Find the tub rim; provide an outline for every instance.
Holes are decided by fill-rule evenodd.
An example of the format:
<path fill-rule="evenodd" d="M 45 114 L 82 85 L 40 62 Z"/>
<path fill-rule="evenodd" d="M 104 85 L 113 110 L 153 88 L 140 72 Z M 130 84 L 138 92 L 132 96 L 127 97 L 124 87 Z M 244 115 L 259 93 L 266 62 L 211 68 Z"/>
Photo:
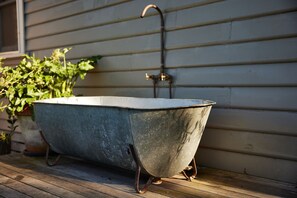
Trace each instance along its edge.
<path fill-rule="evenodd" d="M 147 110 L 167 110 L 171 109 L 192 108 L 197 108 L 202 107 L 211 106 L 216 104 L 216 102 L 209 100 L 199 99 L 195 99 L 185 98 L 187 99 L 179 98 L 170 99 L 168 98 L 150 98 L 119 96 L 73 96 L 71 97 L 66 97 L 46 99 L 34 101 L 33 104 L 45 104 L 54 105 L 77 106 L 83 106 L 98 107 L 119 108 L 124 109 Z M 170 101 L 174 101 L 178 103 L 187 102 L 191 103 L 193 104 L 187 104 L 167 106 L 162 106 L 148 107 L 143 105 L 140 107 L 122 104 L 121 106 L 120 102 L 119 100 L 118 104 L 102 104 L 96 103 L 98 104 L 91 103 L 93 104 L 86 104 L 81 102 L 85 99 L 97 99 L 97 100 L 101 99 L 101 98 L 106 100 L 107 99 L 112 99 L 112 98 L 116 99 L 137 100 L 147 101 L 151 100 L 165 102 Z M 78 100 L 82 100 L 79 103 Z"/>

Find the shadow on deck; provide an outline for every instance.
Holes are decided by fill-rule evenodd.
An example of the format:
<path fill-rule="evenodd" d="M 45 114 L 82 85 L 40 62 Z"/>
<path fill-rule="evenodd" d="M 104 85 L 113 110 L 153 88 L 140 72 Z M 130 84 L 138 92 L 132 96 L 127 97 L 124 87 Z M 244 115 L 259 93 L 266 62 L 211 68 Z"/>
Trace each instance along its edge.
<path fill-rule="evenodd" d="M 63 158 L 58 165 L 51 167 L 46 166 L 44 162 L 44 158 L 38 157 L 26 157 L 20 154 L 15 153 L 8 155 L 0 156 L 0 197 L 67 197 L 71 198 L 82 197 L 155 197 L 237 197 L 297 197 L 297 188 L 293 185 L 255 177 L 207 168 L 199 168 L 197 179 L 191 182 L 186 181 L 183 176 L 178 175 L 173 178 L 164 178 L 162 185 L 153 185 L 149 187 L 149 191 L 142 195 L 136 193 L 133 186 L 134 182 L 134 175 L 126 171 L 104 167 L 79 160 L 67 158 Z"/>

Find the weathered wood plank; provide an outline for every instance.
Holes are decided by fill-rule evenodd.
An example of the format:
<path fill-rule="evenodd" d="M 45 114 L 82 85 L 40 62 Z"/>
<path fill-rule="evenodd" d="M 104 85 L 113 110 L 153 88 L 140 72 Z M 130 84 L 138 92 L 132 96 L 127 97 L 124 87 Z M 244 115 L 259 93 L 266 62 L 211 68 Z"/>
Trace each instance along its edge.
<path fill-rule="evenodd" d="M 164 179 L 161 185 L 162 187 L 166 189 L 170 189 L 179 192 L 187 192 L 182 195 L 178 196 L 178 193 L 173 194 L 174 197 L 179 197 L 183 198 L 188 197 L 200 197 L 217 198 L 215 197 L 226 198 L 231 196 L 226 196 L 227 193 L 222 193 L 215 191 L 205 191 L 205 189 L 195 188 L 191 188 L 185 185 L 175 185 L 175 183 L 164 182 L 169 180 Z"/>
<path fill-rule="evenodd" d="M 88 73 L 86 78 L 83 80 L 78 80 L 77 85 L 77 86 L 82 87 L 87 87 L 91 86 L 98 87 L 110 87 L 114 86 L 119 87 L 140 87 L 153 85 L 151 80 L 146 80 L 145 75 L 146 73 L 151 74 L 158 74 L 159 70 L 148 70 L 146 71 L 122 71 L 118 72 L 96 73 Z M 176 76 L 176 73 L 174 69 L 167 72 L 171 75 Z"/>
<path fill-rule="evenodd" d="M 70 2 L 72 0 L 39 0 L 37 1 L 30 1 L 25 3 L 25 13 L 27 14 L 32 12 L 36 12 L 36 11 L 48 8 L 55 6 L 56 6 Z"/>
<path fill-rule="evenodd" d="M 76 88 L 74 89 L 74 93 L 75 95 L 88 96 L 123 96 L 142 97 L 153 97 L 153 92 L 152 88 L 132 88 L 134 89 L 128 88 L 88 88 L 84 87 L 82 88 Z M 165 93 L 165 90 L 161 89 L 161 93 Z M 166 90 L 167 91 L 166 94 L 168 94 L 168 91 Z"/>
<path fill-rule="evenodd" d="M 6 118 L 0 118 L 0 127 L 1 129 L 6 131 L 10 131 L 9 127 L 8 129 L 9 124 L 10 123 L 8 123 Z M 20 132 L 20 127 L 17 127 L 15 131 L 18 132 Z M 16 125 L 19 126 L 19 122 L 17 120 Z M 6 117 L 6 115 L 3 115 L 3 117 Z"/>
<path fill-rule="evenodd" d="M 297 34 L 296 22 L 297 12 L 289 13 L 257 18 L 255 19 L 242 20 L 230 23 L 231 22 L 211 25 L 178 30 L 174 31 L 168 31 L 166 35 L 166 46 L 171 49 L 219 43 L 230 42 L 235 42 L 257 39 L 267 39 L 283 37 L 295 35 Z M 55 48 L 63 46 L 68 46 L 85 43 L 96 42 L 103 40 L 110 40 L 120 38 L 125 38 L 145 34 L 158 32 L 159 28 L 155 23 L 159 16 L 154 16 L 150 17 L 146 17 L 143 19 L 137 19 L 85 29 L 63 33 L 63 34 L 54 35 L 33 39 L 28 38 L 27 47 L 30 50 L 36 50 L 46 48 Z M 165 22 L 173 19 L 170 16 Z M 270 23 L 274 25 L 266 25 Z M 230 29 L 232 30 L 230 34 Z"/>
<path fill-rule="evenodd" d="M 159 32 L 155 34 L 132 37 L 131 38 L 119 39 L 108 41 L 94 42 L 85 44 L 77 45 L 72 45 L 73 49 L 72 48 L 71 55 L 69 52 L 69 58 L 87 57 L 93 54 L 99 54 L 104 56 L 107 55 L 128 54 L 139 52 L 152 51 L 159 51 L 160 45 L 159 41 L 158 41 L 160 37 Z M 37 56 L 41 57 L 44 55 L 49 55 L 53 49 L 48 49 L 35 51 L 34 52 Z M 83 51 L 87 49 L 87 52 Z"/>
<path fill-rule="evenodd" d="M 38 198 L 42 198 L 58 197 L 54 195 L 43 191 L 33 187 L 29 185 L 27 185 L 23 183 L 18 181 L 20 178 L 11 179 L 2 175 L 0 175 L 0 184 L 10 188 L 15 189 L 21 193 L 22 193 L 29 196 Z"/>
<path fill-rule="evenodd" d="M 26 25 L 26 26 L 30 26 L 38 24 L 48 22 L 46 21 L 59 20 L 57 19 L 68 17 L 72 15 L 77 15 L 81 13 L 88 12 L 95 9 L 100 9 L 107 6 L 111 6 L 119 3 L 127 1 L 128 0 L 118 0 L 100 1 L 90 0 L 86 1 L 82 0 L 77 0 L 79 1 L 70 1 L 66 3 L 57 5 L 53 8 L 45 9 L 43 9 L 40 11 L 28 14 L 27 12 Z M 52 14 L 54 9 L 55 14 Z"/>
<path fill-rule="evenodd" d="M 236 21 L 232 22 L 231 40 L 235 41 L 242 40 L 248 40 L 266 38 L 275 38 L 281 36 L 291 36 L 297 34 L 297 12 L 290 12 L 282 14 L 274 15 L 244 20 Z"/>
<path fill-rule="evenodd" d="M 167 67 L 171 67 L 209 65 L 214 65 L 241 64 L 272 63 L 284 61 L 296 61 L 296 52 L 295 54 L 292 52 L 297 50 L 297 44 L 296 46 L 297 38 L 290 38 L 288 39 L 281 39 L 266 41 L 251 42 L 245 43 L 223 45 L 192 48 L 187 49 L 173 50 L 168 50 L 166 56 L 166 63 Z"/>
<path fill-rule="evenodd" d="M 168 47 L 166 54 L 166 67 L 172 67 L 210 65 L 244 64 L 271 63 L 287 61 L 296 61 L 297 57 L 296 53 L 293 52 L 297 50 L 297 38 L 288 38 L 286 39 L 280 39 L 265 41 L 223 45 L 210 46 L 190 48 L 176 50 L 172 50 Z M 72 50 L 68 55 L 68 59 L 75 59 L 100 54 L 104 56 L 122 55 L 126 54 L 159 51 L 160 47 L 159 38 L 160 34 L 150 34 L 152 35 L 139 36 L 131 38 L 85 44 L 73 46 Z M 52 49 L 45 50 L 35 51 L 36 56 L 41 57 L 51 55 Z"/>
<path fill-rule="evenodd" d="M 51 182 L 55 185 L 56 180 L 63 180 L 66 184 L 67 189 L 67 182 L 80 186 L 80 188 L 84 188 L 91 189 L 91 191 L 97 191 L 97 195 L 101 191 L 101 198 L 105 194 L 116 197 L 158 197 L 162 198 L 168 196 L 159 195 L 153 192 L 149 192 L 143 195 L 136 194 L 133 188 L 134 178 L 118 171 L 112 173 L 111 171 L 106 170 L 101 167 L 96 166 L 75 160 L 63 158 L 61 163 L 57 166 L 53 167 L 49 169 L 45 164 L 43 159 L 26 159 L 26 157 L 20 157 L 16 158 L 13 156 L 5 156 L 3 160 L 7 163 L 9 163 L 13 160 L 18 162 L 20 169 L 15 167 L 4 164 L 1 165 L 20 172 L 21 172 L 23 168 L 28 169 L 32 169 L 32 171 L 26 171 L 22 174 L 32 175 L 36 178 L 42 179 L 42 174 L 39 174 L 39 172 L 52 176 L 51 178 L 45 177 L 46 182 Z"/>
<path fill-rule="evenodd" d="M 171 49 L 186 48 L 196 46 L 211 45 L 224 43 L 228 41 L 230 37 L 229 34 L 230 34 L 231 24 L 230 22 L 226 23 L 223 23 L 205 26 L 197 27 L 190 28 L 167 32 L 166 35 L 166 49 Z"/>
<path fill-rule="evenodd" d="M 194 7 L 190 9 L 177 11 L 176 16 L 176 27 L 185 27 L 202 25 L 206 24 L 215 23 L 226 21 L 233 21 L 239 19 L 271 14 L 276 13 L 281 13 L 285 11 L 297 9 L 297 3 L 293 0 L 273 0 L 268 3 L 264 1 L 260 2 L 256 0 L 243 1 L 233 0 L 227 0 L 229 1 L 220 2 L 199 7 Z M 195 14 L 193 17 L 193 12 Z"/>
<path fill-rule="evenodd" d="M 292 197 L 290 198 L 296 197 L 296 191 L 293 186 L 294 185 L 284 183 L 280 183 L 270 180 L 242 174 L 238 174 L 219 170 L 214 172 L 207 168 L 203 168 L 199 170 L 199 179 L 195 180 L 195 182 L 201 183 L 205 185 L 213 185 L 217 187 L 235 192 L 239 192 L 248 194 L 249 196 L 256 197 Z"/>
<path fill-rule="evenodd" d="M 242 4 L 247 2 L 233 1 L 229 1 L 216 3 L 205 5 L 204 4 L 213 2 L 215 1 L 172 1 L 168 2 L 160 1 L 153 1 L 162 9 L 168 10 L 172 13 L 166 13 L 166 18 L 170 18 L 169 22 L 165 24 L 168 29 L 179 28 L 185 28 L 193 26 L 216 23 L 221 22 L 238 19 L 244 17 L 244 18 L 266 13 L 277 12 L 282 12 L 285 10 L 291 10 L 297 7 L 292 1 L 285 2 L 281 2 L 276 0 L 268 6 L 261 5 L 256 1 L 249 1 L 247 6 Z M 56 21 L 45 24 L 38 25 L 28 28 L 28 38 L 32 38 L 37 36 L 41 36 L 69 31 L 84 27 L 84 28 L 107 23 L 116 23 L 111 19 L 116 19 L 127 20 L 139 17 L 139 13 L 148 2 L 142 1 L 144 2 L 129 2 L 122 5 L 118 6 L 113 9 L 107 8 L 99 11 L 104 13 L 101 14 L 95 10 L 82 15 L 79 15 Z M 184 10 L 185 7 L 191 7 L 191 9 Z M 133 6 L 135 11 L 130 11 Z M 175 12 L 171 12 L 180 9 L 182 10 Z M 123 10 L 129 10 L 129 13 L 128 13 Z M 50 26 L 50 28 L 45 30 L 45 28 Z M 116 15 L 112 18 L 111 14 Z M 238 12 L 238 10 L 243 10 L 242 12 Z M 195 17 L 193 17 L 193 13 L 195 13 Z M 216 13 L 211 15 L 208 13 Z"/>
<path fill-rule="evenodd" d="M 200 167 L 198 171 L 199 173 L 200 178 L 193 181 L 199 182 L 203 182 L 205 178 L 206 180 L 210 181 L 213 179 L 212 183 L 214 184 L 224 180 L 227 182 L 224 184 L 230 184 L 229 186 L 234 188 L 234 189 L 238 187 L 238 184 L 232 185 L 231 186 L 231 180 L 237 180 L 240 182 L 247 182 L 251 187 L 253 183 L 257 186 L 258 185 L 272 188 L 276 191 L 291 192 L 288 194 L 295 193 L 296 195 L 297 191 L 296 186 L 292 183 L 281 182 L 264 178 L 252 176 L 251 175 L 243 174 L 236 173 L 222 170 L 203 167 Z M 219 177 L 223 180 L 221 180 L 215 178 Z M 237 190 L 241 190 L 243 189 L 239 189 Z M 259 192 L 263 192 L 263 188 L 262 191 Z M 208 178 L 206 177 L 211 176 Z"/>
<path fill-rule="evenodd" d="M 11 179 L 17 180 L 25 184 L 36 188 L 45 192 L 47 192 L 53 195 L 67 198 L 82 198 L 85 196 L 82 196 L 71 191 L 67 190 L 64 189 L 56 185 L 50 184 L 44 181 L 37 179 L 36 179 L 31 176 L 27 176 L 19 172 L 17 172 L 7 169 L 0 169 L 0 174 L 1 174 Z"/>
<path fill-rule="evenodd" d="M 12 137 L 11 147 L 12 151 L 21 152 L 23 152 L 25 148 L 25 147 L 24 143 L 23 145 L 24 139 L 22 135 L 19 127 L 17 127 L 13 136 Z M 7 114 L 5 113 L 1 113 L 0 116 L 0 132 L 7 132 L 11 130 L 8 127 L 7 118 Z M 18 122 L 15 124 L 19 126 L 19 123 Z"/>
<path fill-rule="evenodd" d="M 297 63 L 288 63 L 286 64 L 276 64 L 254 65 L 229 66 L 207 67 L 188 68 L 168 69 L 165 71 L 174 77 L 174 85 L 178 87 L 195 87 L 193 86 L 202 87 L 239 87 L 272 86 L 293 86 L 297 85 L 296 72 L 297 74 Z M 145 73 L 152 74 L 157 74 L 160 70 L 152 70 L 132 71 L 107 72 L 102 72 L 98 73 L 94 72 L 88 74 L 86 79 L 77 83 L 77 86 L 95 86 L 99 87 L 115 86 L 119 87 L 132 86 L 149 86 L 152 82 L 145 79 Z"/>
<path fill-rule="evenodd" d="M 216 196 L 221 196 L 237 198 L 239 197 L 246 198 L 253 197 L 256 195 L 263 196 L 267 195 L 263 193 L 258 193 L 253 191 L 249 191 L 249 190 L 235 188 L 231 186 L 217 185 L 211 183 L 213 182 L 205 182 L 203 179 L 205 178 L 200 178 L 200 175 L 204 173 L 199 170 L 199 173 L 196 179 L 195 179 L 190 182 L 186 182 L 182 181 L 184 179 L 183 176 L 175 176 L 173 177 L 177 179 L 173 179 L 163 178 L 161 179 L 171 184 L 173 184 L 177 186 L 184 186 L 188 188 L 197 188 L 199 185 L 199 189 L 204 191 L 207 192 L 212 192 L 216 193 Z"/>
<path fill-rule="evenodd" d="M 237 65 L 227 59 L 229 57 L 221 57 L 220 60 L 214 61 L 208 55 L 208 59 L 202 56 L 197 54 L 195 60 L 194 57 L 190 57 L 189 61 L 182 63 L 181 60 L 178 64 L 172 61 L 169 66 L 166 62 L 166 68 L 170 70 L 172 68 L 178 68 L 176 75 L 180 75 L 174 79 L 179 81 L 177 83 L 183 83 L 186 85 L 198 85 L 202 83 L 211 85 L 211 81 L 213 85 L 218 80 L 225 79 L 216 83 L 218 85 L 222 83 L 233 85 L 232 84 L 240 86 L 241 84 L 235 82 L 239 77 L 235 75 L 241 75 L 243 86 L 248 85 L 253 82 L 248 80 L 246 76 L 253 77 L 260 83 L 264 85 L 268 85 L 263 81 L 270 81 L 272 86 L 278 84 L 283 85 L 295 85 L 295 78 L 290 77 L 295 73 L 296 61 L 292 63 L 276 63 L 272 60 L 264 59 L 272 64 L 257 64 Z M 124 71 L 138 70 L 142 70 L 146 72 L 150 70 L 160 70 L 160 52 L 153 52 L 151 53 L 146 53 L 125 55 L 113 56 L 106 56 L 101 59 L 100 60 L 92 72 Z M 290 78 L 280 78 L 270 71 L 278 72 L 280 76 L 286 75 Z M 228 75 L 219 75 L 219 70 L 221 73 L 223 69 Z M 257 77 L 254 72 L 259 72 L 261 79 Z M 209 75 L 215 75 L 215 79 L 207 77 Z M 278 82 L 274 84 L 272 82 L 274 78 Z M 263 73 L 265 69 L 267 75 L 265 77 Z M 273 79 L 269 79 L 269 75 L 273 75 Z M 168 53 L 174 52 L 176 50 L 170 50 Z M 199 76 L 194 78 L 193 74 Z M 193 77 L 190 80 L 185 78 Z M 285 57 L 284 57 L 283 61 L 287 61 Z M 73 60 L 73 62 L 77 62 L 78 60 Z M 264 58 L 259 61 L 263 62 Z M 207 65 L 209 67 L 202 68 Z M 70 50 L 69 54 L 72 56 Z M 96 53 L 100 55 L 100 52 Z M 195 72 L 196 70 L 200 72 Z M 225 78 L 228 77 L 228 80 Z"/>
<path fill-rule="evenodd" d="M 71 46 L 75 44 L 85 43 L 96 42 L 104 40 L 109 40 L 113 39 L 130 37 L 143 34 L 150 32 L 156 32 L 160 29 L 155 23 L 159 16 L 155 16 L 142 19 L 137 19 L 115 23 L 98 26 L 66 32 L 61 34 L 57 34 L 41 37 L 33 38 L 39 35 L 36 31 L 35 35 L 28 35 L 27 39 L 28 43 L 27 47 L 31 50 L 41 49 L 51 47 L 67 46 Z M 39 42 L 41 46 L 37 46 Z M 143 24 L 147 24 L 144 26 Z"/>
<path fill-rule="evenodd" d="M 6 120 L 8 118 L 7 113 L 3 112 L 0 112 L 0 120 Z M 0 125 L 1 127 L 3 124 Z M 1 101 L 1 100 L 0 99 L 0 101 Z"/>
<path fill-rule="evenodd" d="M 297 112 L 273 111 L 258 110 L 238 109 L 224 109 L 214 108 L 211 112 L 210 116 L 207 123 L 207 127 L 215 128 L 239 130 L 252 131 L 256 131 L 266 133 L 284 135 L 297 136 L 297 130 L 296 132 L 297 124 Z"/>
<path fill-rule="evenodd" d="M 199 147 L 196 155 L 197 163 L 200 165 L 214 168 L 218 168 L 229 171 L 251 175 L 261 175 L 261 177 L 285 182 L 294 183 L 297 181 L 297 161 L 291 161 L 274 158 L 270 158 L 253 155 L 246 155 L 248 154 L 230 152 L 226 150 L 217 150 Z"/>
<path fill-rule="evenodd" d="M 12 58 L 7 58 L 2 61 L 3 62 L 3 66 L 14 66 L 18 64 L 22 59 L 22 57 L 14 57 Z"/>
<path fill-rule="evenodd" d="M 229 88 L 196 88 L 190 87 L 188 88 L 184 87 L 181 87 L 174 89 L 173 94 L 174 92 L 173 97 L 176 98 L 191 98 L 211 100 L 216 102 L 216 107 L 230 107 L 230 95 L 231 93 Z"/>
<path fill-rule="evenodd" d="M 98 167 L 90 166 L 81 166 L 83 165 L 75 162 L 70 164 L 64 165 L 55 166 L 53 169 L 56 171 L 65 173 L 72 176 L 77 177 L 86 181 L 85 183 L 91 188 L 94 189 L 100 189 L 101 192 L 107 193 L 111 190 L 116 191 L 121 195 L 119 196 L 131 197 L 130 193 L 134 194 L 135 192 L 134 187 L 133 189 L 134 179 L 133 177 L 124 177 L 119 175 L 113 174 L 111 176 L 110 172 L 107 172 L 101 169 L 99 171 Z M 153 193 L 149 193 L 144 195 L 146 196 L 144 197 L 153 197 L 158 195 Z M 137 193 L 136 195 L 132 197 L 138 197 Z M 104 186 L 101 185 L 103 182 Z"/>
<path fill-rule="evenodd" d="M 17 190 L 12 189 L 1 184 L 0 185 L 0 197 L 9 198 L 30 198 L 30 197 L 17 191 Z"/>
<path fill-rule="evenodd" d="M 214 192 L 208 192 L 202 191 L 198 189 L 191 189 L 184 187 L 180 187 L 173 185 L 174 186 L 170 185 L 165 184 L 158 186 L 150 186 L 150 191 L 143 195 L 146 197 L 155 197 L 159 195 L 155 194 L 149 194 L 152 192 L 171 197 L 173 196 L 176 197 L 182 197 L 180 198 L 187 197 L 216 197 L 219 195 L 218 194 Z M 81 170 L 81 168 L 86 169 L 88 173 L 92 172 L 93 173 L 97 172 L 98 168 L 90 166 L 85 166 L 85 164 L 78 163 L 74 162 L 74 163 L 69 164 L 66 166 L 58 169 L 64 172 L 66 171 L 74 172 L 74 170 Z M 118 181 L 123 179 L 122 176 L 118 175 L 112 175 L 108 176 L 112 178 L 108 183 L 113 183 L 112 181 L 116 179 Z M 97 173 L 92 175 L 96 175 L 101 174 L 102 176 L 107 173 L 107 174 L 111 174 L 110 173 L 103 170 L 101 170 Z M 86 176 L 85 172 L 82 177 L 84 178 L 88 178 L 88 180 L 92 180 L 96 178 L 92 176 Z M 132 176 L 129 180 L 129 183 L 133 184 L 133 181 Z"/>
<path fill-rule="evenodd" d="M 110 56 L 106 56 L 101 59 L 100 60 L 98 64 L 95 68 L 94 71 L 115 71 L 136 70 L 140 68 L 144 70 L 149 70 L 156 69 L 156 70 L 160 69 L 160 52 L 153 52 L 151 53 L 131 54 L 130 55 Z M 100 54 L 99 50 L 97 54 Z"/>
<path fill-rule="evenodd" d="M 275 64 L 253 65 L 241 65 L 229 66 L 207 67 L 183 68 L 178 68 L 176 72 L 175 80 L 175 84 L 179 86 L 216 86 L 220 87 L 233 86 L 247 86 L 251 87 L 256 86 L 293 86 L 297 85 L 297 80 L 296 76 L 297 72 L 297 63 L 288 63 L 284 64 Z"/>
<path fill-rule="evenodd" d="M 15 132 L 12 137 L 12 140 L 16 142 L 24 142 L 24 138 L 22 134 L 20 133 L 22 132 Z"/>
<path fill-rule="evenodd" d="M 256 88 L 252 88 L 248 87 L 246 88 L 231 88 L 231 102 L 230 106 L 234 108 L 245 108 L 264 109 L 279 110 L 283 110 L 296 111 L 297 107 L 296 99 L 297 97 L 297 87 L 276 87 Z"/>
<path fill-rule="evenodd" d="M 147 1 L 130 1 L 123 4 L 113 6 L 98 10 L 92 10 L 88 12 L 70 17 L 65 18 L 43 24 L 33 26 L 27 29 L 27 34 L 28 38 L 30 38 L 42 36 L 80 29 L 107 24 L 115 23 L 119 22 L 133 19 L 138 18 L 142 10 L 148 3 Z M 213 0 L 189 0 L 179 1 L 177 0 L 167 1 L 156 0 L 152 2 L 159 6 L 163 10 L 167 9 L 174 10 L 182 9 L 186 7 L 193 6 L 198 6 L 214 2 Z M 154 15 L 158 15 L 155 12 Z"/>
<path fill-rule="evenodd" d="M 154 192 L 159 193 L 172 197 L 172 196 L 177 197 L 182 197 L 180 198 L 187 197 L 224 197 L 227 193 L 228 192 L 222 193 L 224 192 L 210 191 L 206 191 L 203 187 L 203 190 L 198 189 L 194 187 L 193 188 L 189 187 L 186 186 L 188 185 L 176 185 L 174 181 L 170 182 L 165 182 L 161 185 L 159 186 L 151 186 L 150 188 L 150 192 Z M 94 172 L 93 168 L 86 164 L 83 164 L 75 162 L 68 164 L 64 167 L 73 171 L 74 167 L 76 170 L 76 176 L 79 175 L 78 170 L 82 170 L 82 168 L 88 168 L 87 172 Z M 116 179 L 117 181 L 122 180 L 120 176 L 113 176 L 113 174 L 108 176 L 110 179 L 109 183 L 110 182 L 114 181 Z M 37 170 L 35 166 L 28 166 L 27 164 L 24 166 L 20 166 L 27 169 L 30 168 L 34 168 L 34 170 Z M 100 175 L 104 176 L 104 173 L 110 174 L 112 173 L 107 172 L 104 170 L 100 170 Z M 8 165 L 2 164 L 0 165 L 11 169 L 16 169 L 13 167 Z M 40 165 L 40 160 L 39 161 L 33 160 L 35 165 L 36 164 Z M 19 172 L 26 174 L 20 168 Z M 31 174 L 28 171 L 28 175 L 35 175 L 36 173 Z M 132 183 L 134 183 L 133 182 L 132 178 L 128 180 Z M 18 164 L 22 164 L 22 161 L 18 161 Z M 38 171 L 42 171 L 41 167 L 40 169 L 39 167 Z M 49 174 L 53 175 L 53 172 Z M 155 193 L 154 197 L 157 196 Z M 187 182 L 183 181 L 185 183 L 189 183 Z M 144 196 L 147 197 L 151 197 L 149 196 Z M 41 164 L 43 167 L 44 165 Z M 169 181 L 171 181 L 170 178 Z M 96 170 L 98 169 L 97 167 Z"/>
<path fill-rule="evenodd" d="M 12 137 L 11 146 L 11 150 L 14 151 L 19 152 L 23 152 L 25 150 L 24 139 L 20 132 L 16 132 Z M 0 128 L 0 132 L 6 132 L 6 133 L 8 132 Z"/>
<path fill-rule="evenodd" d="M 44 182 L 48 183 L 53 185 L 53 187 L 56 186 L 58 191 L 62 188 L 74 193 L 75 197 L 78 193 L 79 194 L 86 197 L 111 197 L 106 194 L 84 187 L 75 183 L 76 179 L 72 178 L 71 182 L 64 180 L 64 177 L 70 177 L 68 176 L 63 174 L 59 175 L 52 171 L 48 171 L 47 168 L 43 168 L 32 165 L 33 164 L 24 163 L 24 160 L 15 160 L 18 162 L 18 166 L 13 166 L 9 164 L 10 160 L 4 159 L 5 164 L 0 162 L 1 166 L 1 167 L 5 167 L 6 169 L 15 171 L 17 174 L 21 174 L 25 177 L 31 177 L 37 180 L 40 180 L 41 183 Z M 66 192 L 64 196 L 67 196 Z M 63 193 L 62 196 L 64 197 Z"/>
<path fill-rule="evenodd" d="M 71 46 L 79 44 L 118 39 L 132 37 L 150 33 L 154 33 L 159 32 L 159 27 L 155 23 L 159 16 L 155 16 L 142 19 L 139 19 L 112 24 L 75 31 L 67 32 L 63 34 L 53 35 L 50 36 L 27 40 L 27 50 L 38 50 L 50 48 L 55 48 L 63 46 Z M 203 45 L 210 45 L 210 44 L 227 42 L 229 39 L 230 23 L 222 23 L 213 25 L 167 32 L 166 35 L 166 47 L 171 49 Z M 159 43 L 159 35 L 157 38 L 150 40 Z"/>
<path fill-rule="evenodd" d="M 268 157 L 271 157 L 288 160 L 297 161 L 296 150 L 297 152 L 297 137 L 277 135 L 273 134 L 256 133 L 245 131 L 237 131 L 207 128 L 205 131 L 201 140 L 200 146 L 219 150 L 224 149 L 231 151 L 253 155 Z"/>
<path fill-rule="evenodd" d="M 20 142 L 18 142 L 12 141 L 11 150 L 17 152 L 23 153 L 23 152 L 26 148 L 24 144 Z"/>
<path fill-rule="evenodd" d="M 172 178 L 163 178 L 163 184 L 156 186 L 151 186 L 150 191 L 143 195 L 136 194 L 134 192 L 126 196 L 128 197 L 140 196 L 149 197 L 166 197 L 160 194 L 163 194 L 172 197 L 257 197 L 295 197 L 297 192 L 293 184 L 288 184 L 251 176 L 247 175 L 238 174 L 206 168 L 199 168 L 198 177 L 192 182 L 185 181 L 183 177 L 179 175 Z M 30 177 L 64 188 L 72 188 L 72 191 L 76 192 L 80 189 L 88 189 L 92 191 L 89 186 L 87 187 L 82 187 L 74 186 L 92 180 L 96 177 L 94 174 L 106 178 L 104 184 L 109 184 L 114 183 L 117 185 L 128 180 L 132 182 L 133 178 L 129 176 L 125 173 L 109 169 L 79 161 L 71 159 L 62 158 L 62 162 L 57 166 L 50 168 L 46 166 L 41 158 L 30 158 L 14 154 L 12 155 L 0 156 L 1 159 L 0 166 L 5 172 L 10 171 L 16 172 L 9 176 L 21 179 L 20 175 L 26 177 Z M 87 180 L 77 177 L 82 174 L 86 176 L 87 175 L 92 174 Z M 84 196 L 91 197 L 96 197 L 96 195 L 92 196 L 87 196 L 87 194 L 83 194 Z M 102 189 L 93 187 L 99 191 Z M 72 172 L 71 175 L 67 173 Z"/>

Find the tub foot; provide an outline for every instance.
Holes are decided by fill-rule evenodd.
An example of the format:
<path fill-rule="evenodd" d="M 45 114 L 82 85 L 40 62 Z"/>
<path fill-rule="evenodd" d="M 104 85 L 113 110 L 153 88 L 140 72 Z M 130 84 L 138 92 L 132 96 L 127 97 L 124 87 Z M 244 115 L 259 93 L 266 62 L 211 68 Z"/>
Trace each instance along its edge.
<path fill-rule="evenodd" d="M 50 150 L 50 146 L 49 144 L 46 140 L 41 130 L 40 132 L 41 136 L 44 141 L 45 142 L 47 146 L 46 150 L 45 161 L 48 166 L 52 166 L 56 165 L 59 160 L 61 156 L 61 154 L 58 154 L 58 155 L 54 161 L 52 162 L 49 161 L 49 155 L 51 148 Z"/>
<path fill-rule="evenodd" d="M 155 178 L 156 177 L 150 176 L 149 178 L 145 185 L 144 185 L 141 190 L 140 188 L 140 184 L 139 183 L 141 171 L 141 167 L 138 162 L 135 152 L 134 147 L 133 145 L 129 144 L 129 147 L 137 167 L 136 169 L 135 180 L 135 187 L 136 193 L 137 191 L 140 195 L 141 194 L 145 193 L 148 189 L 148 188 L 152 183 Z M 160 179 L 159 177 L 158 179 Z"/>
<path fill-rule="evenodd" d="M 162 181 L 160 177 L 156 177 L 152 180 L 152 184 L 157 185 L 163 184 L 162 183 Z"/>
<path fill-rule="evenodd" d="M 189 166 L 185 169 L 182 172 L 182 173 L 188 181 L 192 181 L 192 178 L 193 180 L 196 176 L 197 174 L 197 168 L 195 160 L 195 158 L 193 158 L 193 160 L 191 162 L 191 166 Z"/>
<path fill-rule="evenodd" d="M 137 167 L 135 179 L 135 187 L 136 193 L 137 191 L 140 195 L 141 194 L 145 193 L 148 189 L 148 187 L 153 183 L 151 182 L 155 179 L 154 178 L 153 176 L 150 176 L 148 180 L 142 189 L 140 189 L 139 183 L 141 168 L 137 162 Z"/>
<path fill-rule="evenodd" d="M 48 144 L 47 147 L 45 161 L 48 166 L 53 166 L 57 164 L 61 156 L 61 154 L 58 154 L 58 155 L 54 161 L 52 162 L 50 162 L 49 157 L 50 150 L 50 146 Z"/>

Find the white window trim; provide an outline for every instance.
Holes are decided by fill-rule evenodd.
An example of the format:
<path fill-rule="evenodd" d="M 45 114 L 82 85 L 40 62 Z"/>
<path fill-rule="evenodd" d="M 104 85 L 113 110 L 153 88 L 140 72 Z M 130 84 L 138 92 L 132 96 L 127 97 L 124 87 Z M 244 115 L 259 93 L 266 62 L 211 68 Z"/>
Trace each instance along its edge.
<path fill-rule="evenodd" d="M 16 0 L 16 5 L 17 21 L 17 25 L 18 43 L 18 51 L 0 52 L 0 56 L 4 58 L 7 58 L 18 57 L 24 54 L 25 52 L 25 45 L 24 28 L 24 11 L 23 0 Z"/>

